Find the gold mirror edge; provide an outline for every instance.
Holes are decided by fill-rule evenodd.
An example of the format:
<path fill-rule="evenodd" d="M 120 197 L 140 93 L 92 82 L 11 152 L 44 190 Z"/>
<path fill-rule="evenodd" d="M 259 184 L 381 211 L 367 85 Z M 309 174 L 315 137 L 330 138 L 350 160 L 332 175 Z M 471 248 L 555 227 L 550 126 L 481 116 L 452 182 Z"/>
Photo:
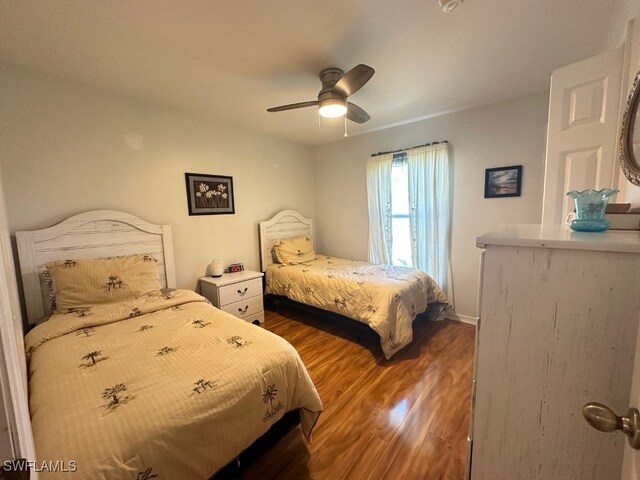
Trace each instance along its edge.
<path fill-rule="evenodd" d="M 627 105 L 622 120 L 621 130 L 619 142 L 620 148 L 620 159 L 621 169 L 626 178 L 632 183 L 640 186 L 640 165 L 634 155 L 632 145 L 632 138 L 640 97 L 640 70 L 635 77 L 627 99 Z"/>

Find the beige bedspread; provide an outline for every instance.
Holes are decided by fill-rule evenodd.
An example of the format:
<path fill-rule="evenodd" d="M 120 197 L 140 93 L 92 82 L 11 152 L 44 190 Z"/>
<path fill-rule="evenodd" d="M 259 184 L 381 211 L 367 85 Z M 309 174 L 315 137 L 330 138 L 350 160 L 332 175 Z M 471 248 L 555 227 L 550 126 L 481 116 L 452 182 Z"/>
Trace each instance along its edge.
<path fill-rule="evenodd" d="M 446 304 L 447 300 L 444 293 L 432 278 L 420 270 L 381 264 L 375 264 L 324 256 L 319 256 L 316 260 L 296 265 L 271 264 L 266 271 L 266 293 L 286 296 L 295 301 L 337 313 L 367 324 L 380 336 L 381 346 L 385 356 L 388 360 L 397 352 L 412 341 L 412 323 L 416 315 L 425 311 L 430 303 Z"/>
<path fill-rule="evenodd" d="M 56 315 L 27 334 L 26 345 L 29 362 L 30 405 L 38 463 L 64 461 L 57 466 L 76 466 L 77 472 L 67 474 L 71 479 L 207 479 L 265 432 L 287 411 L 301 408 L 301 428 L 308 439 L 322 408 L 320 399 L 295 349 L 282 338 L 212 307 L 200 296 L 186 289 L 160 292 L 117 304 L 96 306 L 91 309 Z M 63 474 L 43 472 L 39 478 L 58 478 Z"/>

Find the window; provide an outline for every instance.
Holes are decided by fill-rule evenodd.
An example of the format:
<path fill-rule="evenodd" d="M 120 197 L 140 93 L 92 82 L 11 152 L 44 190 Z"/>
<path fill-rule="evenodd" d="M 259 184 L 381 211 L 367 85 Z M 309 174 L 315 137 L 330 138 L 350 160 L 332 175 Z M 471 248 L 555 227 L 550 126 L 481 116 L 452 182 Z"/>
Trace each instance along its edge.
<path fill-rule="evenodd" d="M 373 263 L 384 263 L 416 268 L 424 271 L 437 281 L 447 294 L 450 280 L 450 265 L 449 252 L 451 212 L 448 147 L 446 142 L 413 148 L 397 153 L 378 154 L 367 160 L 367 193 L 369 212 L 369 260 Z"/>
<path fill-rule="evenodd" d="M 409 210 L 408 175 L 407 156 L 404 152 L 393 156 L 391 175 L 391 216 L 392 254 L 391 263 L 395 265 L 409 267 L 413 266 L 411 250 L 411 242 Z"/>

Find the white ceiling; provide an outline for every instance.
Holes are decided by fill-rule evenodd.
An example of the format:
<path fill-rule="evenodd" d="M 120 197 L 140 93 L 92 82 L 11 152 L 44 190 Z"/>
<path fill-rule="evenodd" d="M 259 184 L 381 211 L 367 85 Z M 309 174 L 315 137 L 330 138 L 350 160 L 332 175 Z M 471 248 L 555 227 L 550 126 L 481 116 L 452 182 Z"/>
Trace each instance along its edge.
<path fill-rule="evenodd" d="M 315 99 L 320 88 L 319 71 L 330 66 L 347 69 L 364 62 L 377 70 L 370 82 L 350 99 L 369 112 L 371 120 L 362 126 L 349 122 L 349 134 L 362 133 L 450 111 L 488 103 L 547 89 L 551 70 L 600 52 L 613 11 L 620 0 L 466 0 L 459 10 L 446 15 L 433 0 L 81 0 L 0 0 L 0 60 L 226 121 L 231 126 L 258 131 L 310 145 L 340 140 L 344 126 L 341 120 L 323 120 L 319 129 L 317 108 L 267 114 L 267 107 Z"/>

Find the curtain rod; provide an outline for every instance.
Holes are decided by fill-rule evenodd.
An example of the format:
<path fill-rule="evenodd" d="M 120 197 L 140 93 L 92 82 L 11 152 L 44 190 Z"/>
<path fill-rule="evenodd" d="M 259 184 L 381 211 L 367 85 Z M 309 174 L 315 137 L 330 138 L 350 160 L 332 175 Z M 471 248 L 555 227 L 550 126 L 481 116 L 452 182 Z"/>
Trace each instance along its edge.
<path fill-rule="evenodd" d="M 400 149 L 392 151 L 379 152 L 377 153 L 371 154 L 372 157 L 394 153 L 403 152 L 405 151 L 423 147 L 440 144 L 445 143 L 449 143 L 447 142 L 449 141 L 446 140 L 442 141 L 437 141 L 433 142 L 415 146 L 408 148 Z"/>

